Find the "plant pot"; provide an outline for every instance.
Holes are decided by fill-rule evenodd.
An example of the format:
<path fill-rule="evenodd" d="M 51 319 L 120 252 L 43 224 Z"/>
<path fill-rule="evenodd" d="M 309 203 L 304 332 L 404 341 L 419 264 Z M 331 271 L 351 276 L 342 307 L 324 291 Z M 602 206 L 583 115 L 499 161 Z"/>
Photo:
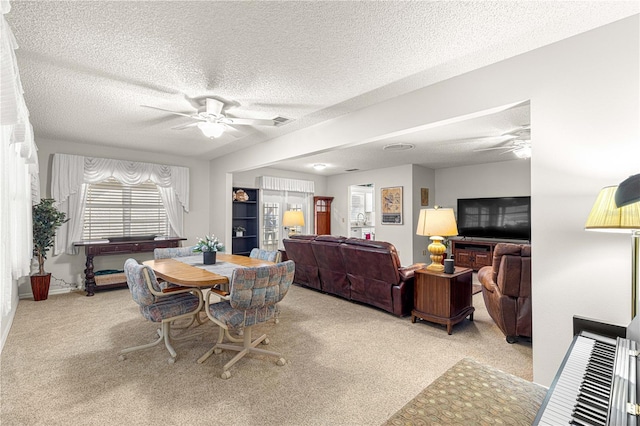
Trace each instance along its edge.
<path fill-rule="evenodd" d="M 244 232 L 245 231 L 236 231 L 236 237 L 242 237 Z"/>
<path fill-rule="evenodd" d="M 51 272 L 43 275 L 31 275 L 30 278 L 32 291 L 35 302 L 36 301 L 46 300 L 48 298 L 48 294 L 50 285 Z"/>
<path fill-rule="evenodd" d="M 212 251 L 214 252 L 203 252 L 203 264 L 208 265 L 217 263 L 216 262 L 216 251 Z"/>

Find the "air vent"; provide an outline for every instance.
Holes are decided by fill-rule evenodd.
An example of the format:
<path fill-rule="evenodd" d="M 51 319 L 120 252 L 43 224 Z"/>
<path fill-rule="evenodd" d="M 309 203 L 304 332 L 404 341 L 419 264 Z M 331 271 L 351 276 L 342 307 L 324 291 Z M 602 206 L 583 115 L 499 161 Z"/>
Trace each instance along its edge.
<path fill-rule="evenodd" d="M 276 126 L 280 126 L 285 124 L 292 120 L 285 117 L 278 116 L 272 120 L 274 121 Z"/>
<path fill-rule="evenodd" d="M 346 169 L 345 172 L 351 172 L 360 170 L 357 168 L 353 168 L 355 169 Z"/>
<path fill-rule="evenodd" d="M 390 151 L 401 151 L 413 149 L 415 148 L 415 145 L 407 143 L 394 143 L 392 144 L 384 145 L 383 150 Z"/>

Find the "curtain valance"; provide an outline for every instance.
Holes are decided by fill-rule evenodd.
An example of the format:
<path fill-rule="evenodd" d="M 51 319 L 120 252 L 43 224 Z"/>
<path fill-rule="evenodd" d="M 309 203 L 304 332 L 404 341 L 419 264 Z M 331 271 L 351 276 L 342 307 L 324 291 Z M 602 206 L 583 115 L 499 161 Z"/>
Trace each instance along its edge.
<path fill-rule="evenodd" d="M 189 212 L 189 170 L 185 167 L 174 166 L 100 158 L 63 154 L 54 154 L 52 173 L 52 196 L 59 205 L 63 202 L 72 194 L 77 193 L 82 184 L 97 183 L 113 177 L 126 185 L 136 185 L 150 180 L 160 187 L 167 188 L 172 188 L 185 211 Z"/>
<path fill-rule="evenodd" d="M 291 191 L 309 193 L 314 193 L 314 183 L 313 181 L 276 177 L 262 176 L 257 178 L 258 180 L 258 185 L 260 189 L 283 191 Z"/>

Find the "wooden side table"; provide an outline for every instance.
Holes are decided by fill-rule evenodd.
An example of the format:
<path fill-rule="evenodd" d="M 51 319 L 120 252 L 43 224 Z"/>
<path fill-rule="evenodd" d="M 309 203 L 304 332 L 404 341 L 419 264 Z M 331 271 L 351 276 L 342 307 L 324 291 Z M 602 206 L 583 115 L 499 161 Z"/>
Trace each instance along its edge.
<path fill-rule="evenodd" d="M 414 308 L 412 312 L 412 323 L 416 323 L 416 317 L 428 321 L 446 325 L 448 334 L 452 335 L 452 326 L 467 317 L 472 321 L 475 309 L 472 305 L 472 268 L 455 267 L 454 274 L 447 274 L 443 272 L 435 272 L 424 269 L 416 270 L 414 277 Z"/>

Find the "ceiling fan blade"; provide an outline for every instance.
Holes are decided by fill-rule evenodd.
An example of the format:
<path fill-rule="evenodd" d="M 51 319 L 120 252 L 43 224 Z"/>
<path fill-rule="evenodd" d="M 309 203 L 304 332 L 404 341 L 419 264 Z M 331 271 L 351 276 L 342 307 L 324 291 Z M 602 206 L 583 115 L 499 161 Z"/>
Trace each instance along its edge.
<path fill-rule="evenodd" d="M 200 123 L 196 122 L 192 122 L 194 123 L 191 123 L 174 127 L 173 127 L 170 129 L 177 130 L 182 130 L 188 128 L 197 126 Z"/>
<path fill-rule="evenodd" d="M 231 124 L 238 125 L 252 125 L 271 126 L 275 126 L 278 124 L 275 120 L 263 119 L 254 119 L 238 118 L 226 117 L 230 122 Z"/>
<path fill-rule="evenodd" d="M 490 148 L 486 148 L 476 149 L 473 151 L 477 152 L 493 150 L 499 150 L 497 149 L 507 150 L 511 148 L 509 147 L 492 147 Z"/>
<path fill-rule="evenodd" d="M 154 109 L 173 114 L 187 117 L 191 118 L 195 118 L 193 115 L 182 113 L 165 109 L 157 107 L 146 105 L 141 105 L 142 107 Z"/>

